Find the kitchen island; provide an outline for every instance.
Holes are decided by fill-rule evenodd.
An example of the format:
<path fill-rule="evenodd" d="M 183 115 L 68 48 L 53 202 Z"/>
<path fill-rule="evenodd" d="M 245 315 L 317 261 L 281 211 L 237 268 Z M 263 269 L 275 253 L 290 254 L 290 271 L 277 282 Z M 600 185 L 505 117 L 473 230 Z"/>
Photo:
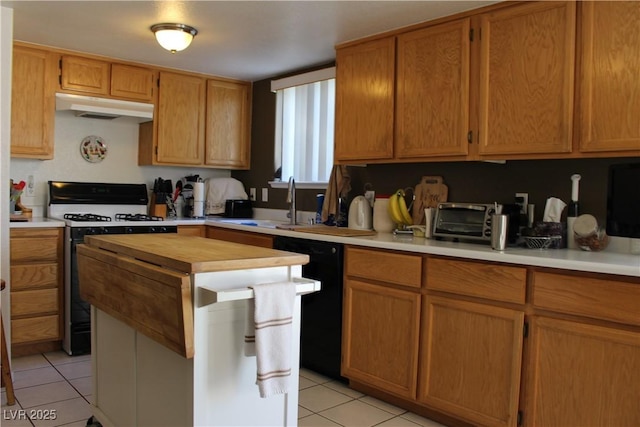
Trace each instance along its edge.
<path fill-rule="evenodd" d="M 308 256 L 196 237 L 169 234 L 86 236 L 84 245 L 77 245 L 81 296 L 92 304 L 93 409 L 95 418 L 104 426 L 169 426 L 296 425 L 298 400 L 298 365 L 293 363 L 288 393 L 261 399 L 256 384 L 256 358 L 244 356 L 243 348 L 248 301 L 254 296 L 251 286 L 268 283 L 289 282 L 296 288 L 293 328 L 293 337 L 299 336 L 300 320 L 300 295 L 319 290 L 319 282 L 302 278 L 302 265 L 308 263 Z M 291 343 L 291 360 L 298 361 L 299 339 Z"/>

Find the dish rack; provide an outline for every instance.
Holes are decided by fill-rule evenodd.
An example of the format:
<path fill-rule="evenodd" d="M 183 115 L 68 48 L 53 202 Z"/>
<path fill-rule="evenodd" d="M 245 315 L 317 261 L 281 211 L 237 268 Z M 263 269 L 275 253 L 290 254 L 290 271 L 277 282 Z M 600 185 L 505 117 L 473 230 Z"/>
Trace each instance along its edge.
<path fill-rule="evenodd" d="M 555 235 L 557 236 L 527 236 L 523 238 L 527 247 L 531 249 L 541 249 L 556 248 L 561 242 L 562 236 Z"/>

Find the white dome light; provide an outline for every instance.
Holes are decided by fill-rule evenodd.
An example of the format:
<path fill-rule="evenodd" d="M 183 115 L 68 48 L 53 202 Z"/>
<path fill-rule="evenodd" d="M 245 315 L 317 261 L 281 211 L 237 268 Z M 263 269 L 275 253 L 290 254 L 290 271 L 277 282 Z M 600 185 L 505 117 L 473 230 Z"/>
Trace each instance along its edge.
<path fill-rule="evenodd" d="M 196 29 L 190 26 L 184 24 L 170 23 L 164 23 L 160 24 L 156 24 L 151 27 L 151 31 L 154 33 L 159 44 L 164 48 L 172 53 L 186 49 L 191 43 L 194 37 L 197 33 Z"/>

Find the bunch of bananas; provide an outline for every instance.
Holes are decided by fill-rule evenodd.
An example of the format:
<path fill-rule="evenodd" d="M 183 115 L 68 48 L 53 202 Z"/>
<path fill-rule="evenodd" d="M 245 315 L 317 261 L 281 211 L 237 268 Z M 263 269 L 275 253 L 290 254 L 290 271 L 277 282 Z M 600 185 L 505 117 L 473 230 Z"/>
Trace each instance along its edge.
<path fill-rule="evenodd" d="M 394 222 L 400 226 L 405 225 L 412 225 L 413 221 L 408 209 L 405 199 L 405 194 L 404 190 L 400 189 L 391 195 L 389 202 L 388 208 L 389 214 L 391 218 Z"/>

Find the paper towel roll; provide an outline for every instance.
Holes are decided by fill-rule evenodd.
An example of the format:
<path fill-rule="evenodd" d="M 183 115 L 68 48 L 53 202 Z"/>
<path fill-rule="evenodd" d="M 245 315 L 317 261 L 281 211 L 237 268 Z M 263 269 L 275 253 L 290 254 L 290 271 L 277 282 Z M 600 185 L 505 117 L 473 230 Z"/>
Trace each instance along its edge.
<path fill-rule="evenodd" d="M 204 217 L 204 201 L 194 201 L 193 213 L 193 217 L 198 218 Z"/>
<path fill-rule="evenodd" d="M 196 182 L 194 183 L 193 184 L 193 194 L 194 202 L 204 202 L 205 198 L 204 193 L 204 183 L 202 182 Z"/>

